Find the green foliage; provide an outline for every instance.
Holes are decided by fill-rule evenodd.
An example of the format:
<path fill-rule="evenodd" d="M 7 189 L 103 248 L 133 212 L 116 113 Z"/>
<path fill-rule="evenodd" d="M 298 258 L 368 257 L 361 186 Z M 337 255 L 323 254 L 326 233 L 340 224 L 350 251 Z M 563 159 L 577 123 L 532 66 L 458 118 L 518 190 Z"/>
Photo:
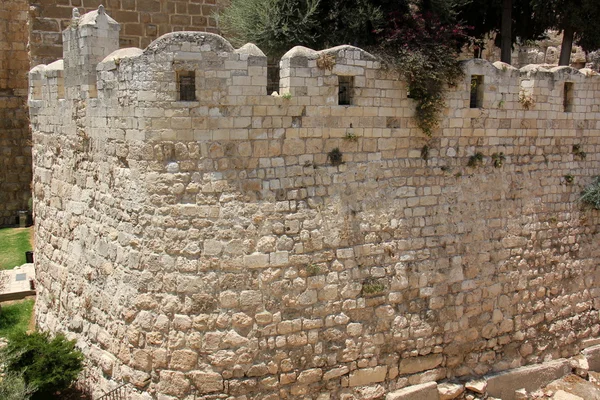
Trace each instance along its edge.
<path fill-rule="evenodd" d="M 317 36 L 316 32 L 320 25 L 318 18 L 318 12 L 319 0 L 232 0 L 230 6 L 225 8 L 219 16 L 219 23 L 223 32 L 233 45 L 239 47 L 248 42 L 254 43 L 269 54 L 280 56 L 295 45 L 315 46 L 317 42 Z"/>
<path fill-rule="evenodd" d="M 6 348 L 2 350 L 2 358 L 6 373 L 22 374 L 26 383 L 36 388 L 31 400 L 39 400 L 52 398 L 55 393 L 69 387 L 76 379 L 83 367 L 83 356 L 81 352 L 75 349 L 75 341 L 68 341 L 61 333 L 52 339 L 48 333 L 35 332 L 30 334 L 18 333 L 11 337 Z"/>
<path fill-rule="evenodd" d="M 11 269 L 16 266 L 20 266 L 26 262 L 25 255 L 25 251 L 30 251 L 32 248 L 31 237 L 33 233 L 33 227 L 27 228 L 6 228 L 0 229 L 0 269 Z"/>
<path fill-rule="evenodd" d="M 363 47 L 376 42 L 373 31 L 385 21 L 383 7 L 388 2 L 373 0 L 231 0 L 230 6 L 224 8 L 219 17 L 219 24 L 225 36 L 237 47 L 249 42 L 254 43 L 269 55 L 279 57 L 294 46 L 301 45 L 318 50 L 340 44 L 351 44 Z"/>
<path fill-rule="evenodd" d="M 292 94 L 288 92 L 283 94 L 282 93 L 281 97 L 286 100 L 290 100 L 292 98 Z"/>
<path fill-rule="evenodd" d="M 467 164 L 468 167 L 474 168 L 483 163 L 483 159 L 484 157 L 482 153 L 480 152 L 476 152 L 475 154 L 469 157 L 469 160 Z"/>
<path fill-rule="evenodd" d="M 582 47 L 586 51 L 592 51 L 600 48 L 600 30 L 597 26 L 597 21 L 600 20 L 600 2 L 597 0 L 529 0 L 535 13 L 535 20 L 544 22 L 548 28 L 554 28 L 560 31 L 574 31 L 573 41 Z"/>
<path fill-rule="evenodd" d="M 321 271 L 319 265 L 313 263 L 306 266 L 306 272 L 307 276 L 314 276 L 318 275 Z"/>
<path fill-rule="evenodd" d="M 33 312 L 34 300 L 30 299 L 25 300 L 8 305 L 2 307 L 0 311 L 0 337 L 7 338 L 18 333 L 24 333 L 27 331 Z"/>
<path fill-rule="evenodd" d="M 343 163 L 343 155 L 339 148 L 335 148 L 328 153 L 328 158 L 331 163 L 333 166 L 337 166 Z"/>
<path fill-rule="evenodd" d="M 595 177 L 591 184 L 584 189 L 580 198 L 580 201 L 592 207 L 597 210 L 600 210 L 600 176 Z"/>
<path fill-rule="evenodd" d="M 571 174 L 567 174 L 563 176 L 566 184 L 570 184 L 574 183 L 575 179 L 575 177 Z"/>
<path fill-rule="evenodd" d="M 572 152 L 574 156 L 579 158 L 582 160 L 584 160 L 585 159 L 587 155 L 583 150 L 580 144 L 574 144 L 572 148 Z"/>
<path fill-rule="evenodd" d="M 355 133 L 351 132 L 346 132 L 346 135 L 344 136 L 344 140 L 351 142 L 358 142 L 358 137 Z"/>
<path fill-rule="evenodd" d="M 465 27 L 459 24 L 446 22 L 448 15 L 444 18 L 422 6 L 422 9 L 401 15 L 396 12 L 390 20 L 388 28 L 383 33 L 384 38 L 380 51 L 386 58 L 391 59 L 394 66 L 407 82 L 408 86 L 409 97 L 416 101 L 416 108 L 415 119 L 419 128 L 427 135 L 431 136 L 434 130 L 439 124 L 440 114 L 445 105 L 444 98 L 446 87 L 455 85 L 464 74 L 458 60 L 459 50 L 469 39 L 465 32 Z"/>
<path fill-rule="evenodd" d="M 36 389 L 32 386 L 27 384 L 23 378 L 21 374 L 7 374 L 0 378 L 0 399 L 5 400 L 26 400 L 30 399 L 32 394 Z"/>
<path fill-rule="evenodd" d="M 429 145 L 425 144 L 421 149 L 421 158 L 426 161 L 427 161 L 429 157 L 430 147 Z"/>
<path fill-rule="evenodd" d="M 385 285 L 382 283 L 376 280 L 372 279 L 367 279 L 364 283 L 363 281 L 362 290 L 363 294 L 370 295 L 374 295 L 382 293 L 385 289 Z"/>
<path fill-rule="evenodd" d="M 493 153 L 492 155 L 492 159 L 493 165 L 495 168 L 499 168 L 503 166 L 505 160 L 505 156 L 503 152 L 499 152 L 501 153 Z"/>

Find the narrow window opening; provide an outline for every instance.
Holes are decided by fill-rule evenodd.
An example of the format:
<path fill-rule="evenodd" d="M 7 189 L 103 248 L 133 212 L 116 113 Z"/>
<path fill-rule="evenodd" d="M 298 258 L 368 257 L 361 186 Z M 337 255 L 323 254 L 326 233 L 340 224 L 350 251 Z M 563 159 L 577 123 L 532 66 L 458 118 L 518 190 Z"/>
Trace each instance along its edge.
<path fill-rule="evenodd" d="M 196 101 L 196 95 L 195 72 L 193 71 L 183 71 L 178 73 L 178 77 L 179 101 Z"/>
<path fill-rule="evenodd" d="M 33 100 L 42 100 L 42 84 L 41 79 L 34 79 L 33 82 Z"/>
<path fill-rule="evenodd" d="M 59 75 L 57 79 L 57 95 L 58 99 L 64 99 L 65 97 L 64 78 L 64 77 Z"/>
<path fill-rule="evenodd" d="M 273 57 L 269 57 L 267 63 L 267 94 L 270 95 L 275 92 L 279 93 L 280 87 L 279 88 L 280 74 L 279 61 Z"/>
<path fill-rule="evenodd" d="M 352 105 L 353 101 L 354 76 L 338 76 L 338 105 Z"/>
<path fill-rule="evenodd" d="M 574 90 L 573 86 L 574 86 L 572 82 L 568 82 L 564 84 L 564 96 L 563 100 L 564 112 L 572 112 L 573 110 L 573 94 Z"/>
<path fill-rule="evenodd" d="M 470 96 L 470 108 L 483 108 L 483 97 L 484 83 L 484 79 L 483 75 L 471 75 Z"/>

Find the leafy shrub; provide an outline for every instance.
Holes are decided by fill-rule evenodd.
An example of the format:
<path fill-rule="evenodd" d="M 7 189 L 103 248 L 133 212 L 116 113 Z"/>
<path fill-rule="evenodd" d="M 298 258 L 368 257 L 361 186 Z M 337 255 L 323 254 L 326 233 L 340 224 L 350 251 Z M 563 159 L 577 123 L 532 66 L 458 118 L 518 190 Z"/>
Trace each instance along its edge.
<path fill-rule="evenodd" d="M 580 198 L 580 201 L 592 207 L 597 210 L 600 210 L 600 176 L 594 178 L 593 182 L 584 189 Z"/>
<path fill-rule="evenodd" d="M 408 84 L 409 97 L 416 101 L 416 110 L 415 119 L 418 126 L 426 135 L 431 136 L 433 131 L 439 124 L 440 115 L 445 105 L 445 88 L 456 84 L 464 75 L 458 60 L 458 51 L 469 39 L 464 26 L 445 22 L 435 13 L 430 11 L 423 13 L 414 11 L 406 14 L 398 13 L 393 13 L 390 17 L 388 28 L 383 32 L 384 37 L 381 52 L 392 61 L 396 69 L 401 73 Z"/>
<path fill-rule="evenodd" d="M 55 393 L 69 387 L 76 379 L 83 367 L 83 354 L 75 348 L 75 342 L 67 340 L 61 333 L 52 339 L 48 333 L 35 332 L 30 334 L 19 332 L 10 338 L 8 343 L 1 355 L 6 373 L 21 375 L 27 385 L 36 388 L 31 400 L 39 400 L 52 398 Z"/>
<path fill-rule="evenodd" d="M 25 381 L 21 374 L 7 374 L 0 378 L 0 399 L 7 400 L 26 400 L 30 399 L 31 395 L 34 391 L 34 387 L 25 383 Z"/>

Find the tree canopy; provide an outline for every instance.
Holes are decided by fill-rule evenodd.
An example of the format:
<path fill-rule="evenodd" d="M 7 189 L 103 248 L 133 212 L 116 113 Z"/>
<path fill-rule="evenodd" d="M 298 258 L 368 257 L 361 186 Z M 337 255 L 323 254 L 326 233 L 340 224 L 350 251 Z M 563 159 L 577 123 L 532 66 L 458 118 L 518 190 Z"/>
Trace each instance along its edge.
<path fill-rule="evenodd" d="M 600 29 L 598 29 L 597 24 L 600 19 L 600 1 L 596 0 L 530 0 L 533 9 L 535 13 L 535 19 L 547 27 L 556 29 L 563 33 L 563 39 L 560 58 L 559 65 L 568 65 L 570 61 L 570 56 L 573 43 L 579 45 L 586 51 L 592 51 L 600 48 Z"/>

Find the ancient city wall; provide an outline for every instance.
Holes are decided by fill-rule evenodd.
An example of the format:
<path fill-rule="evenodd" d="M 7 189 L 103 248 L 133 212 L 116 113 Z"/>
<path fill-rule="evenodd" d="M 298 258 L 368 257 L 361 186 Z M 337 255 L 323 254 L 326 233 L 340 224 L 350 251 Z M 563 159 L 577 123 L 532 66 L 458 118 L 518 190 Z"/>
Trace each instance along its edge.
<path fill-rule="evenodd" d="M 599 212 L 583 208 L 578 199 L 582 188 L 600 173 L 600 77 L 587 70 L 522 68 L 476 60 L 464 63 L 465 79 L 450 90 L 440 129 L 429 139 L 414 125 L 414 105 L 403 82 L 365 51 L 347 45 L 319 52 L 296 46 L 281 59 L 281 97 L 266 95 L 266 57 L 254 44 L 235 49 L 221 37 L 208 33 L 181 32 L 164 35 L 144 49 L 117 49 L 119 26 L 101 9 L 78 19 L 64 34 L 64 60 L 34 68 L 30 74 L 30 108 L 34 140 L 34 185 L 36 221 L 37 319 L 40 328 L 67 332 L 77 339 L 92 363 L 90 370 L 99 391 L 127 379 L 146 394 L 131 398 L 179 399 L 223 394 L 238 399 L 333 398 L 369 398 L 393 389 L 425 382 L 476 376 L 576 354 L 600 334 Z"/>
<path fill-rule="evenodd" d="M 28 127 L 28 112 L 26 108 L 27 96 L 27 72 L 29 68 L 27 49 L 28 26 L 27 21 L 27 0 L 5 1 L 0 3 L 0 205 L 0 226 L 15 224 L 17 217 L 17 211 L 27 209 L 30 192 L 30 185 L 32 173 L 31 162 L 31 150 L 30 135 Z"/>

